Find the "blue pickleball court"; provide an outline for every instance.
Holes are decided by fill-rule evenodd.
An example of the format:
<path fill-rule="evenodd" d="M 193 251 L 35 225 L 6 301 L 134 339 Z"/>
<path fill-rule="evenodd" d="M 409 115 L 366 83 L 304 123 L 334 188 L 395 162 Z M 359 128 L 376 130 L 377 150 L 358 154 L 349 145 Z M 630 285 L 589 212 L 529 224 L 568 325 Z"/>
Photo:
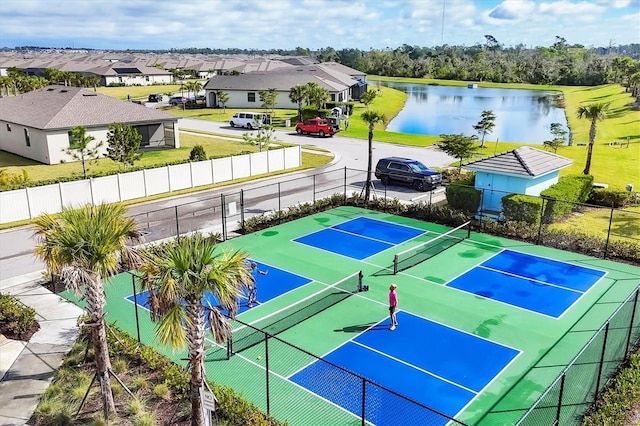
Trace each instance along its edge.
<path fill-rule="evenodd" d="M 293 241 L 355 259 L 362 260 L 387 249 L 423 234 L 425 231 L 420 229 L 365 217 L 359 217 L 298 238 Z"/>
<path fill-rule="evenodd" d="M 361 385 L 347 372 L 338 373 L 325 360 L 357 374 L 379 385 L 367 384 L 365 417 L 367 421 L 380 426 L 414 424 L 418 418 L 423 424 L 436 425 L 446 425 L 446 420 L 439 413 L 454 417 L 466 406 L 519 355 L 520 351 L 450 327 L 401 311 L 397 314 L 399 325 L 395 331 L 389 333 L 387 320 L 369 329 L 317 361 L 313 362 L 291 376 L 291 380 L 351 412 L 357 416 L 361 415 L 362 403 L 360 391 Z M 431 411 L 396 396 L 395 391 L 435 410 Z M 341 386 L 342 392 L 337 392 L 332 383 L 348 383 L 354 380 L 353 386 Z M 316 380 L 328 374 L 332 375 L 332 381 Z"/>
<path fill-rule="evenodd" d="M 254 261 L 257 267 L 253 274 L 257 289 L 257 299 L 260 303 L 264 303 L 281 295 L 314 281 L 310 279 L 260 262 Z M 147 309 L 149 308 L 149 296 L 148 291 L 144 291 L 137 294 L 135 298 L 138 305 Z M 220 306 L 215 297 L 211 293 L 207 293 L 203 299 L 203 305 Z M 245 293 L 240 301 L 238 314 L 250 309 L 247 305 L 247 296 Z M 134 295 L 130 295 L 125 298 L 134 303 Z M 228 312 L 223 309 L 222 312 L 226 314 Z"/>
<path fill-rule="evenodd" d="M 545 315 L 558 318 L 563 314 L 595 284 L 606 275 L 604 271 L 510 250 L 504 250 L 449 282 L 447 286 Z"/>

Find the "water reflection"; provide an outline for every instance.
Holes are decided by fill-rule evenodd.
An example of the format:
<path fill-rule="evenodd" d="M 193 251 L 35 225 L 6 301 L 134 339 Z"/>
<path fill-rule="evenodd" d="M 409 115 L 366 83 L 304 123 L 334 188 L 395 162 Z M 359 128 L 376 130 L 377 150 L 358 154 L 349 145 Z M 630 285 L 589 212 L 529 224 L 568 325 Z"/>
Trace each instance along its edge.
<path fill-rule="evenodd" d="M 380 84 L 406 92 L 409 96 L 403 109 L 388 125 L 386 130 L 393 132 L 430 135 L 461 133 L 468 135 L 476 134 L 473 127 L 481 118 L 482 110 L 492 110 L 496 116 L 495 126 L 492 133 L 486 136 L 486 141 L 500 141 L 538 144 L 551 139 L 550 125 L 555 122 L 560 123 L 568 130 L 564 109 L 559 107 L 560 99 L 557 92 L 531 90 L 483 88 L 469 89 L 465 87 L 441 86 L 388 82 L 380 82 Z"/>

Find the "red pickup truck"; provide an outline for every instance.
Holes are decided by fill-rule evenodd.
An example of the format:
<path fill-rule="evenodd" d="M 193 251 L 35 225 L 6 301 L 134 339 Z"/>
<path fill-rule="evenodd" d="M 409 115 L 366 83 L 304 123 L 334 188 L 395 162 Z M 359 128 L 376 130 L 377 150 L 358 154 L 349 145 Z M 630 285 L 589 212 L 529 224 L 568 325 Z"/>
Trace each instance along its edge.
<path fill-rule="evenodd" d="M 318 117 L 306 120 L 303 122 L 298 122 L 295 127 L 296 132 L 299 134 L 317 134 L 321 137 L 332 136 L 340 131 L 339 127 L 336 123 L 326 119 Z"/>

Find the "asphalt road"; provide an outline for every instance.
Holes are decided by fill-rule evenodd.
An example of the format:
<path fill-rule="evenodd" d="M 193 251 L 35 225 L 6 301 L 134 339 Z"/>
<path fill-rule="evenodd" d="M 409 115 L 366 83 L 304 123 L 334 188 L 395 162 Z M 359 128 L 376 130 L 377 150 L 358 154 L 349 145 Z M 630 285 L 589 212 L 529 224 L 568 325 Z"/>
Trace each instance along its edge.
<path fill-rule="evenodd" d="M 239 220 L 239 212 L 229 212 L 228 206 L 222 206 L 221 194 L 236 194 L 242 189 L 245 197 L 245 205 L 250 206 L 245 215 L 253 215 L 279 208 L 283 208 L 312 200 L 315 193 L 324 196 L 341 191 L 345 180 L 344 168 L 349 169 L 347 179 L 348 186 L 355 191 L 362 188 L 366 177 L 367 161 L 367 141 L 338 136 L 324 138 L 298 135 L 294 132 L 276 130 L 275 140 L 308 146 L 317 146 L 331 151 L 335 157 L 331 163 L 318 169 L 309 170 L 262 179 L 139 204 L 130 207 L 129 211 L 145 229 L 147 242 L 198 229 L 221 229 L 220 209 L 227 208 L 227 226 L 231 226 Z M 32 228 L 26 227 L 0 231 L 0 281 L 44 269 L 44 265 L 33 256 L 34 241 Z M 397 156 L 417 159 L 431 167 L 444 167 L 456 160 L 436 149 L 412 147 L 373 142 L 373 168 L 380 157 Z M 181 119 L 178 126 L 182 129 L 190 129 L 241 136 L 248 129 L 231 128 L 228 124 L 192 119 Z M 375 194 L 405 201 L 416 201 L 434 196 L 431 192 L 421 193 L 409 188 L 398 186 L 383 187 L 380 182 L 374 179 Z M 175 215 L 180 216 L 179 227 L 176 231 Z M 236 200 L 235 195 L 230 195 L 227 200 Z"/>

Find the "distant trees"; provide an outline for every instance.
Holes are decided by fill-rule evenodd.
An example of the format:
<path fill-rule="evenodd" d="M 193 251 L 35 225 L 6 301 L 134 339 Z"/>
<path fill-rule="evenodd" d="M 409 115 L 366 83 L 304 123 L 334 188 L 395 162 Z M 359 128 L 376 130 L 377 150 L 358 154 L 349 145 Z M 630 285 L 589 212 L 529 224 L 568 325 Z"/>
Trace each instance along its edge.
<path fill-rule="evenodd" d="M 583 174 L 587 175 L 590 174 L 590 170 L 593 148 L 595 141 L 597 130 L 597 122 L 606 118 L 611 103 L 595 103 L 588 105 L 579 107 L 577 113 L 577 117 L 581 119 L 583 118 L 591 121 L 589 136 L 589 140 L 587 157 L 585 167 Z"/>

